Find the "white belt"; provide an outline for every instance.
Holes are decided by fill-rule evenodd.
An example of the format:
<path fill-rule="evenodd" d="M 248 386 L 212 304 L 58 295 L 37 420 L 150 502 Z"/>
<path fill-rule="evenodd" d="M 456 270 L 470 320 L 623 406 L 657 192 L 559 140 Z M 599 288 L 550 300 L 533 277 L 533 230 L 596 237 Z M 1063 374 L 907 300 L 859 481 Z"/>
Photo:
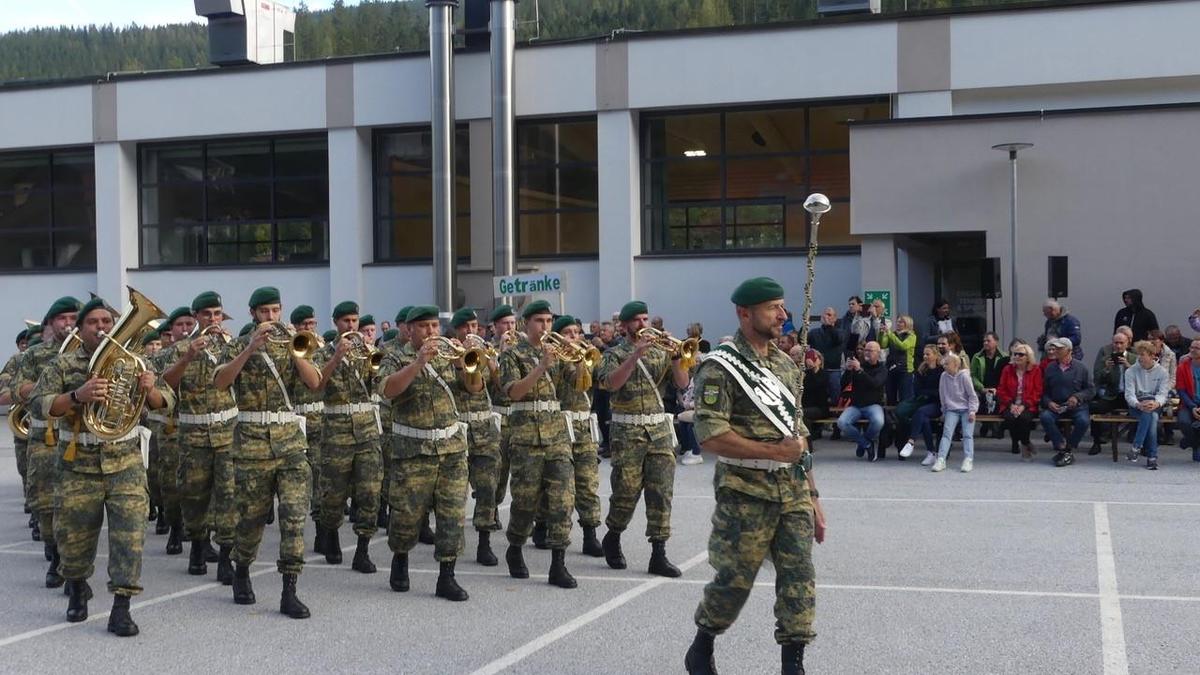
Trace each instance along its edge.
<path fill-rule="evenodd" d="M 383 403 L 383 399 L 381 395 L 377 393 L 373 393 L 371 396 L 371 402 L 375 405 L 379 405 Z"/>
<path fill-rule="evenodd" d="M 43 429 L 48 428 L 49 424 L 46 420 L 31 418 L 29 421 L 30 428 L 38 428 Z"/>
<path fill-rule="evenodd" d="M 106 441 L 88 432 L 76 433 L 69 431 L 65 431 L 61 432 L 61 439 L 68 442 L 73 441 L 79 444 L 93 446 L 105 443 L 118 443 L 134 439 L 139 437 L 142 427 L 135 426 L 130 432 L 119 438 L 110 441 Z"/>
<path fill-rule="evenodd" d="M 324 406 L 324 415 L 339 415 L 373 412 L 377 409 L 374 403 L 361 402 L 356 403 L 328 406 Z"/>
<path fill-rule="evenodd" d="M 672 416 L 666 413 L 644 414 L 627 414 L 613 413 L 611 417 L 611 422 L 621 424 L 643 426 L 667 422 L 672 420 Z"/>
<path fill-rule="evenodd" d="M 494 413 L 490 411 L 476 411 L 478 412 L 462 413 L 459 416 L 460 421 L 465 422 L 475 422 L 492 421 Z"/>
<path fill-rule="evenodd" d="M 291 412 L 256 412 L 237 412 L 237 419 L 241 422 L 260 424 L 285 424 L 298 423 L 298 414 Z"/>
<path fill-rule="evenodd" d="M 558 401 L 533 401 L 531 402 L 519 402 L 512 404 L 511 411 L 515 412 L 519 411 L 524 412 L 560 412 L 560 405 Z"/>
<path fill-rule="evenodd" d="M 456 423 L 447 427 L 438 429 L 422 429 L 411 427 L 397 423 L 392 423 L 392 431 L 395 435 L 423 440 L 431 440 L 435 441 L 446 440 L 458 434 L 462 428 L 462 424 Z"/>
<path fill-rule="evenodd" d="M 594 415 L 593 413 L 582 411 L 563 411 L 568 420 L 575 422 L 585 422 L 590 420 Z"/>
<path fill-rule="evenodd" d="M 564 414 L 568 421 L 569 429 L 573 435 L 575 422 L 584 422 L 588 423 L 590 436 L 594 442 L 601 443 L 601 436 L 597 414 L 584 411 L 564 411 Z M 575 442 L 574 438 L 571 442 Z"/>
<path fill-rule="evenodd" d="M 215 413 L 205 414 L 190 414 L 180 413 L 177 421 L 181 424 L 204 426 L 222 423 L 236 419 L 239 415 L 239 410 L 235 407 Z"/>
<path fill-rule="evenodd" d="M 163 424 L 167 424 L 170 420 L 167 416 L 157 413 L 151 413 L 147 412 L 147 420 Z"/>
<path fill-rule="evenodd" d="M 513 409 L 509 406 L 498 406 L 492 405 L 492 412 L 505 416 L 510 415 Z"/>
<path fill-rule="evenodd" d="M 321 412 L 326 408 L 324 402 L 313 402 L 311 403 L 307 403 L 294 406 L 293 410 L 297 414 L 305 414 Z"/>
<path fill-rule="evenodd" d="M 787 468 L 792 464 L 772 460 L 758 459 L 737 459 L 718 456 L 718 461 L 724 463 L 745 468 L 755 469 L 767 471 L 774 471 Z"/>

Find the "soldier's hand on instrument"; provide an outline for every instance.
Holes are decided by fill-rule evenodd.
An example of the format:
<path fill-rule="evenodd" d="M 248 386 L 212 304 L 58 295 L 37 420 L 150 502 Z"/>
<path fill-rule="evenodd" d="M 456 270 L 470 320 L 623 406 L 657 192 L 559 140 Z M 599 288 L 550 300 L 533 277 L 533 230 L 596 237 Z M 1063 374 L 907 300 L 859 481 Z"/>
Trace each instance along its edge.
<path fill-rule="evenodd" d="M 108 380 L 101 378 L 91 378 L 76 391 L 76 398 L 80 401 L 86 403 L 94 402 L 103 400 L 107 396 Z"/>
<path fill-rule="evenodd" d="M 139 375 L 138 382 L 142 391 L 149 391 L 155 386 L 157 375 L 152 371 L 147 370 Z"/>
<path fill-rule="evenodd" d="M 545 349 L 541 357 L 539 364 L 543 371 L 547 370 L 553 366 L 557 359 L 554 352 L 549 349 Z"/>
<path fill-rule="evenodd" d="M 265 323 L 257 328 L 252 337 L 249 347 L 256 350 L 261 348 L 268 343 L 270 336 L 274 330 L 274 326 L 269 323 Z"/>
<path fill-rule="evenodd" d="M 653 341 L 647 338 L 639 338 L 635 344 L 635 350 L 638 356 L 640 357 L 644 355 L 653 347 L 654 343 Z"/>
<path fill-rule="evenodd" d="M 430 340 L 423 343 L 417 354 L 417 360 L 423 365 L 428 363 L 436 357 L 438 353 L 438 347 L 435 341 Z"/>
<path fill-rule="evenodd" d="M 209 337 L 201 335 L 190 342 L 187 351 L 189 358 L 193 358 L 200 354 L 209 344 Z"/>
<path fill-rule="evenodd" d="M 354 345 L 349 339 L 343 338 L 338 341 L 335 349 L 334 358 L 342 358 L 353 349 Z"/>

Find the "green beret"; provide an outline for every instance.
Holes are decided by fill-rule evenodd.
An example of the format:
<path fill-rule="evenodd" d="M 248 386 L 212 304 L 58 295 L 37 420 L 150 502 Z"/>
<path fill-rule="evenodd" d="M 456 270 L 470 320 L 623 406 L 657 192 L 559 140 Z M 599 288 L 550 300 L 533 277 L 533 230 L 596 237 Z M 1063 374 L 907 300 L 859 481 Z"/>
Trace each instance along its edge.
<path fill-rule="evenodd" d="M 735 305 L 747 307 L 773 300 L 783 299 L 784 295 L 784 289 L 779 283 L 768 277 L 755 277 L 742 282 L 734 291 L 730 299 Z"/>
<path fill-rule="evenodd" d="M 322 339 L 328 344 L 334 342 L 338 337 L 339 333 L 335 330 L 331 330 L 325 331 L 322 335 Z"/>
<path fill-rule="evenodd" d="M 639 315 L 648 313 L 648 307 L 646 303 L 638 300 L 627 302 L 621 309 L 619 315 L 619 320 L 623 322 L 628 321 Z"/>
<path fill-rule="evenodd" d="M 399 324 L 407 322 L 407 316 L 408 312 L 413 308 L 410 304 L 409 306 L 405 306 L 400 309 L 395 318 L 395 323 Z"/>
<path fill-rule="evenodd" d="M 541 314 L 552 313 L 549 302 L 545 300 L 536 300 L 525 306 L 522 311 L 522 318 L 527 319 L 536 314 Z"/>
<path fill-rule="evenodd" d="M 573 316 L 567 315 L 562 315 L 553 322 L 552 331 L 555 332 L 561 333 L 565 328 L 576 324 L 576 320 Z"/>
<path fill-rule="evenodd" d="M 27 344 L 27 349 L 41 343 L 43 340 L 41 333 L 35 333 L 29 337 Z"/>
<path fill-rule="evenodd" d="M 19 344 L 22 341 L 28 341 L 28 329 L 23 329 L 17 334 L 15 342 Z"/>
<path fill-rule="evenodd" d="M 413 306 L 406 315 L 406 323 L 423 320 L 434 319 L 438 319 L 439 309 L 435 306 Z"/>
<path fill-rule="evenodd" d="M 473 320 L 477 320 L 477 314 L 472 308 L 462 308 L 453 314 L 450 324 L 452 328 L 457 328 L 466 323 Z"/>
<path fill-rule="evenodd" d="M 315 311 L 311 306 L 302 304 L 294 308 L 289 317 L 290 323 L 297 324 L 315 317 Z M 274 302 L 280 302 L 277 298 Z M 258 303 L 261 304 L 270 304 L 269 302 L 267 303 Z"/>
<path fill-rule="evenodd" d="M 247 335 L 252 332 L 256 327 L 256 323 L 250 322 L 242 326 L 239 332 L 238 337 L 242 337 Z"/>
<path fill-rule="evenodd" d="M 221 307 L 223 303 L 220 295 L 213 291 L 205 291 L 194 298 L 191 304 L 191 311 L 195 313 L 207 308 Z"/>
<path fill-rule="evenodd" d="M 347 315 L 354 314 L 359 314 L 359 308 L 358 304 L 352 301 L 344 301 L 337 304 L 333 309 L 332 318 L 337 320 Z"/>
<path fill-rule="evenodd" d="M 57 315 L 72 312 L 78 312 L 81 307 L 81 303 L 76 298 L 69 296 L 63 296 L 54 301 L 46 313 L 42 322 L 43 325 L 49 324 Z"/>
<path fill-rule="evenodd" d="M 169 332 L 171 326 L 170 323 L 164 320 L 157 326 L 156 332 L 160 335 Z"/>
<path fill-rule="evenodd" d="M 254 290 L 249 299 L 249 308 L 253 309 L 262 305 L 281 303 L 281 296 L 278 288 L 270 286 L 265 286 Z"/>
<path fill-rule="evenodd" d="M 395 328 L 384 331 L 382 338 L 382 342 L 387 342 L 396 339 L 399 335 L 399 331 Z"/>
<path fill-rule="evenodd" d="M 145 335 L 142 340 L 142 346 L 146 346 L 153 341 L 161 341 L 161 335 L 156 331 L 148 331 Z"/>
<path fill-rule="evenodd" d="M 514 315 L 513 307 L 507 304 L 502 304 L 495 308 L 489 317 L 491 322 L 495 322 L 501 319 Z"/>
<path fill-rule="evenodd" d="M 190 308 L 186 306 L 180 306 L 171 312 L 164 323 L 169 329 L 174 323 L 177 320 L 184 317 L 192 317 Z"/>
<path fill-rule="evenodd" d="M 81 327 L 87 314 L 99 308 L 103 308 L 112 311 L 108 306 L 103 299 L 99 297 L 95 297 L 88 302 L 78 311 L 77 318 L 75 323 L 76 327 Z M 60 311 L 51 316 L 52 317 L 64 312 Z M 74 311 L 69 309 L 67 311 Z"/>
<path fill-rule="evenodd" d="M 372 326 L 376 325 L 373 315 L 369 314 L 364 314 L 360 316 L 359 325 L 360 329 L 366 326 Z"/>

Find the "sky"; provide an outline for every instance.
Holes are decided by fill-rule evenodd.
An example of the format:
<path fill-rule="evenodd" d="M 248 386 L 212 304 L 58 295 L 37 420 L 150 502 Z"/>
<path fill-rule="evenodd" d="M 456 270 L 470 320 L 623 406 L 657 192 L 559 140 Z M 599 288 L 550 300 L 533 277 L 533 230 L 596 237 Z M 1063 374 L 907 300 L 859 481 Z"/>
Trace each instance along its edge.
<path fill-rule="evenodd" d="M 187 22 L 199 22 L 202 18 L 195 16 L 193 0 L 0 0 L 0 33 L 36 27 L 54 27 L 62 25 L 112 24 L 122 26 L 134 23 L 141 25 L 156 25 Z M 329 8 L 333 0 L 307 0 L 308 7 L 313 10 Z M 290 0 L 284 3 L 294 7 L 299 4 L 299 0 Z M 357 4 L 358 0 L 346 0 L 347 5 Z"/>

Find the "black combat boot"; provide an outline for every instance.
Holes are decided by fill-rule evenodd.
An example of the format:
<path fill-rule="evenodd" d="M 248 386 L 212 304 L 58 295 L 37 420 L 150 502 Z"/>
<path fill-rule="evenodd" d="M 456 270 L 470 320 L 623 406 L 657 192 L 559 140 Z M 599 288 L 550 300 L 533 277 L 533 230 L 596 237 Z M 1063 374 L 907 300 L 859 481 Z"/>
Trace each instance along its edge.
<path fill-rule="evenodd" d="M 427 545 L 433 545 L 435 542 L 435 533 L 428 521 L 428 516 L 426 516 L 422 523 L 418 538 L 419 543 Z"/>
<path fill-rule="evenodd" d="M 781 675 L 805 675 L 805 671 L 803 663 L 805 644 L 789 644 L 781 646 Z"/>
<path fill-rule="evenodd" d="M 169 555 L 174 555 L 182 553 L 183 548 L 181 538 L 181 526 L 172 522 L 170 526 L 168 540 L 166 546 L 166 553 Z"/>
<path fill-rule="evenodd" d="M 699 629 L 685 656 L 685 667 L 690 675 L 717 675 L 713 652 L 714 635 Z"/>
<path fill-rule="evenodd" d="M 204 560 L 211 563 L 219 561 L 219 553 L 213 546 L 210 537 L 206 537 L 203 541 L 204 549 Z"/>
<path fill-rule="evenodd" d="M 391 565 L 391 572 L 389 580 L 389 584 L 392 590 L 396 592 L 406 592 L 410 589 L 410 584 L 408 572 L 408 555 L 405 553 L 394 553 Z"/>
<path fill-rule="evenodd" d="M 582 550 L 583 554 L 592 557 L 600 557 L 604 556 L 604 551 L 596 535 L 596 528 L 583 526 L 583 543 Z"/>
<path fill-rule="evenodd" d="M 626 569 L 627 563 L 622 551 L 620 540 L 621 533 L 609 530 L 606 534 L 602 541 L 602 548 L 604 556 L 609 567 L 613 569 Z"/>
<path fill-rule="evenodd" d="M 234 599 L 234 603 L 242 605 L 251 605 L 256 603 L 256 598 L 251 583 L 249 571 L 249 566 L 238 563 L 235 568 L 232 584 Z"/>
<path fill-rule="evenodd" d="M 50 562 L 53 558 L 52 550 L 57 546 L 53 543 L 47 542 L 43 542 L 43 555 L 46 562 Z"/>
<path fill-rule="evenodd" d="M 341 549 L 339 531 L 338 529 L 327 529 L 324 547 L 325 560 L 329 564 L 341 564 L 343 561 L 343 555 Z"/>
<path fill-rule="evenodd" d="M 451 601 L 466 601 L 469 597 L 467 592 L 459 586 L 454 576 L 455 561 L 441 561 L 439 575 L 437 581 L 435 595 Z"/>
<path fill-rule="evenodd" d="M 675 565 L 671 563 L 667 557 L 665 549 L 665 542 L 652 542 L 652 553 L 648 568 L 648 572 L 655 575 L 674 578 L 681 576 L 682 572 Z"/>
<path fill-rule="evenodd" d="M 569 589 L 577 587 L 576 579 L 570 574 L 565 565 L 565 550 L 561 549 L 554 549 L 552 552 L 552 559 L 547 582 L 560 588 Z"/>
<path fill-rule="evenodd" d="M 283 574 L 283 583 L 280 604 L 280 611 L 281 613 L 294 619 L 307 619 L 311 615 L 308 607 L 299 600 L 296 594 L 297 574 Z"/>
<path fill-rule="evenodd" d="M 541 550 L 546 550 L 550 548 L 546 542 L 548 526 L 543 522 L 535 522 L 531 538 L 535 548 Z"/>
<path fill-rule="evenodd" d="M 202 540 L 192 540 L 189 555 L 188 574 L 198 576 L 207 574 L 207 566 L 205 556 L 205 542 Z"/>
<path fill-rule="evenodd" d="M 56 546 L 50 546 L 51 558 L 50 564 L 45 576 L 45 586 L 48 588 L 57 588 L 64 585 L 64 580 L 59 571 L 61 560 L 58 550 Z"/>
<path fill-rule="evenodd" d="M 86 580 L 80 582 L 82 586 L 82 596 L 85 601 L 90 601 L 93 597 L 93 592 L 90 586 Z M 70 594 L 70 584 L 68 583 L 64 585 L 64 595 L 69 596 Z"/>
<path fill-rule="evenodd" d="M 83 590 L 83 581 L 77 580 L 71 580 L 66 582 L 69 599 L 67 613 L 67 621 L 74 623 L 85 621 L 88 617 L 88 609 L 87 604 L 88 600 L 85 596 Z"/>
<path fill-rule="evenodd" d="M 477 554 L 476 561 L 481 565 L 490 567 L 498 565 L 498 560 L 493 551 L 490 545 L 490 531 L 480 531 L 478 534 L 479 540 L 477 548 Z"/>
<path fill-rule="evenodd" d="M 230 557 L 232 549 L 232 545 L 220 545 L 219 556 L 217 567 L 217 580 L 222 584 L 227 586 L 232 584 L 234 575 L 233 568 Z"/>
<path fill-rule="evenodd" d="M 165 510 L 160 509 L 156 520 L 155 531 L 155 535 L 162 535 L 167 534 L 169 530 L 169 526 L 166 519 Z"/>
<path fill-rule="evenodd" d="M 386 504 L 382 504 L 377 515 L 376 522 L 377 527 L 384 529 L 388 528 L 389 520 L 388 506 Z"/>
<path fill-rule="evenodd" d="M 32 541 L 38 542 L 42 540 L 42 538 L 39 524 L 35 521 L 31 529 L 31 537 Z"/>
<path fill-rule="evenodd" d="M 273 501 L 269 508 L 266 520 L 266 524 L 269 525 L 273 524 L 275 521 L 275 505 Z"/>
<path fill-rule="evenodd" d="M 130 613 L 130 597 L 123 595 L 115 595 L 107 626 L 109 632 L 121 637 L 129 637 L 138 635 L 139 629 L 137 625 L 133 620 Z"/>
<path fill-rule="evenodd" d="M 316 527 L 316 535 L 314 540 L 313 551 L 316 553 L 325 554 L 325 544 L 326 538 L 325 529 L 318 524 Z"/>
<path fill-rule="evenodd" d="M 148 521 L 152 522 L 156 520 L 160 511 L 158 506 L 156 502 L 151 501 L 149 505 L 148 514 Z"/>
<path fill-rule="evenodd" d="M 510 544 L 506 552 L 506 562 L 508 566 L 510 577 L 520 579 L 525 579 L 529 577 L 529 572 L 523 558 L 522 547 Z"/>
<path fill-rule="evenodd" d="M 369 551 L 370 537 L 361 535 L 357 539 L 356 549 L 352 563 L 352 569 L 362 573 L 374 573 L 378 570 L 370 558 Z"/>

